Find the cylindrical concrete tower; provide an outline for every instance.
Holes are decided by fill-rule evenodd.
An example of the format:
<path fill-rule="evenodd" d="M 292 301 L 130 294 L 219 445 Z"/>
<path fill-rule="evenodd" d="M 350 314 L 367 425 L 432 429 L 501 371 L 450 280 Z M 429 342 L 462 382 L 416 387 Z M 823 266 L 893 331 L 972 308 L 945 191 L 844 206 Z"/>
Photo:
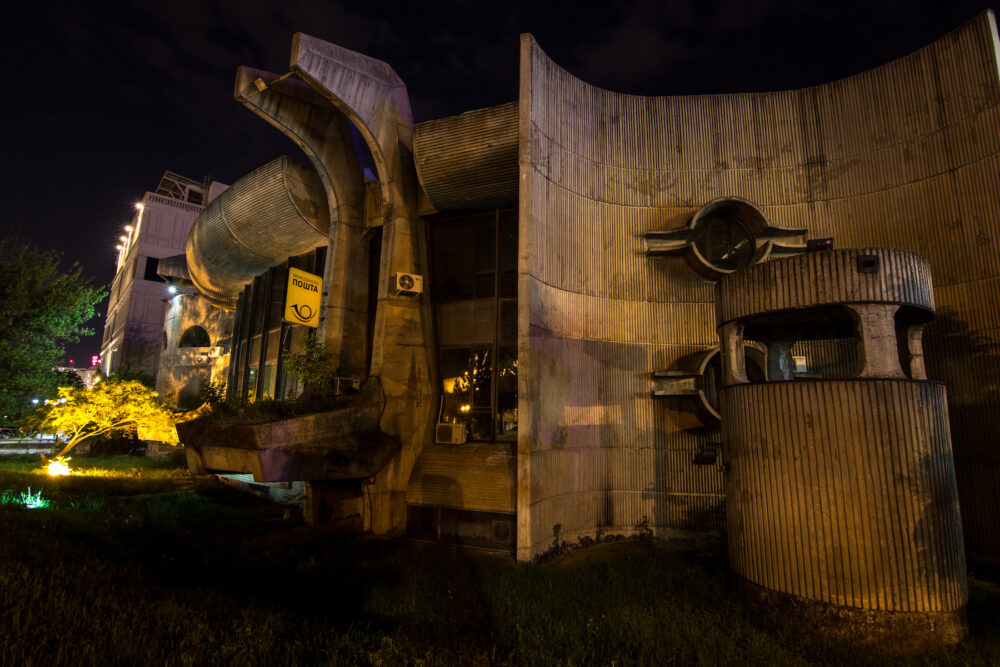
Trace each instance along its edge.
<path fill-rule="evenodd" d="M 721 404 L 724 455 L 727 462 L 726 501 L 730 563 L 755 598 L 786 609 L 822 630 L 907 651 L 960 639 L 965 633 L 964 608 L 967 598 L 967 580 L 944 385 L 925 379 L 921 339 L 924 324 L 934 318 L 934 304 L 929 264 L 921 256 L 890 249 L 860 249 L 812 253 L 751 266 L 719 281 L 717 288 L 717 321 L 723 357 Z M 753 341 L 767 349 L 767 381 L 750 384 L 745 373 L 743 346 Z"/>

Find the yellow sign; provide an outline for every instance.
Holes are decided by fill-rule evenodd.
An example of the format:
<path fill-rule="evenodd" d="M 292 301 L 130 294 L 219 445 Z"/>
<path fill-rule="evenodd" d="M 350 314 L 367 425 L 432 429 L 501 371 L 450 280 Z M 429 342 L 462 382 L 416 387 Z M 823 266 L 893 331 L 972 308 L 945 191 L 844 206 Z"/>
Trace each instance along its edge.
<path fill-rule="evenodd" d="M 290 268 L 285 301 L 284 320 L 291 323 L 307 326 L 314 328 L 318 326 L 322 291 L 322 277 L 294 268 Z"/>

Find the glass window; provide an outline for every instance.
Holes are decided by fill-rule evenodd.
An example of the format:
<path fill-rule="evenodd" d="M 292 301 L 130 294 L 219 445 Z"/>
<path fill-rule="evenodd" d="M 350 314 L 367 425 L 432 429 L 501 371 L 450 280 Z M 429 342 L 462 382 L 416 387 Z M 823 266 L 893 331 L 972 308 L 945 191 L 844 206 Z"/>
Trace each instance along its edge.
<path fill-rule="evenodd" d="M 517 298 L 518 226 L 518 220 L 516 210 L 504 210 L 499 213 L 499 293 L 500 297 Z"/>
<path fill-rule="evenodd" d="M 492 371 L 493 360 L 490 347 L 471 347 L 469 348 L 445 349 L 440 351 L 443 388 L 442 421 L 453 423 L 466 423 L 470 440 L 492 440 L 491 415 Z"/>
<path fill-rule="evenodd" d="M 261 400 L 275 398 L 275 375 L 276 365 L 273 363 L 264 364 L 262 376 L 262 383 Z"/>
<path fill-rule="evenodd" d="M 444 422 L 466 424 L 469 441 L 512 441 L 517 439 L 517 212 L 512 210 L 453 215 L 434 219 L 431 224 L 431 254 L 433 259 L 431 289 L 436 305 L 443 398 L 440 419 Z"/>
<path fill-rule="evenodd" d="M 497 371 L 496 439 L 503 441 L 516 441 L 517 435 L 518 404 L 517 399 L 517 376 L 518 366 L 516 346 L 500 347 L 496 365 Z"/>
<path fill-rule="evenodd" d="M 734 270 L 750 265 L 755 251 L 755 241 L 748 227 L 737 217 L 718 215 L 705 220 L 699 225 L 692 241 L 705 260 L 716 267 L 727 270 Z"/>
<path fill-rule="evenodd" d="M 432 223 L 432 288 L 435 301 L 441 302 L 494 296 L 495 238 L 495 212 L 473 214 L 459 218 L 443 218 Z"/>

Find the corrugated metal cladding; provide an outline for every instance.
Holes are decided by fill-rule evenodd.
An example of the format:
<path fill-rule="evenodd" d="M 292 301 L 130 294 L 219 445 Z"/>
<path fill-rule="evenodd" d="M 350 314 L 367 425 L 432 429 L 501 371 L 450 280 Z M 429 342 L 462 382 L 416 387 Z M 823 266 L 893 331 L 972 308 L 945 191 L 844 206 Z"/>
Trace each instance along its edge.
<path fill-rule="evenodd" d="M 186 255 L 191 278 L 200 291 L 214 303 L 228 309 L 235 308 L 237 298 L 244 285 L 267 269 L 284 261 L 289 257 L 302 254 L 327 243 L 330 223 L 326 196 L 318 175 L 313 170 L 299 165 L 287 156 L 282 156 L 243 177 L 209 204 L 194 223 L 187 240 Z"/>
<path fill-rule="evenodd" d="M 930 266 L 927 260 L 915 254 L 883 248 L 810 253 L 756 265 L 730 275 L 717 284 L 716 311 L 719 324 L 741 319 L 750 315 L 824 305 L 873 302 L 895 303 L 916 306 L 933 312 L 934 306 Z M 865 267 L 873 268 L 873 272 L 863 272 L 858 265 L 863 261 Z"/>
<path fill-rule="evenodd" d="M 724 387 L 723 424 L 730 473 L 727 478 L 727 523 L 731 565 L 737 573 L 760 586 L 814 600 L 863 609 L 914 612 L 951 611 L 964 606 L 968 592 L 943 384 L 932 382 L 881 380 L 787 382 Z"/>
<path fill-rule="evenodd" d="M 987 13 L 918 52 L 856 76 L 808 89 L 770 93 L 675 97 L 638 97 L 600 90 L 577 79 L 554 64 L 528 35 L 522 40 L 520 155 L 520 362 L 524 379 L 520 395 L 520 423 L 544 425 L 523 430 L 519 451 L 519 558 L 527 558 L 550 544 L 553 523 L 592 534 L 602 525 L 630 528 L 648 511 L 638 503 L 617 505 L 607 498 L 667 492 L 672 482 L 655 482 L 645 472 L 606 490 L 565 495 L 553 478 L 534 475 L 551 448 L 571 451 L 568 467 L 545 475 L 572 475 L 580 467 L 604 471 L 608 480 L 621 479 L 601 451 L 609 446 L 685 452 L 705 437 L 689 434 L 683 406 L 667 401 L 645 406 L 649 387 L 638 388 L 652 369 L 715 341 L 714 325 L 704 314 L 713 304 L 712 291 L 677 260 L 645 258 L 641 235 L 649 230 L 681 228 L 700 206 L 718 197 L 739 196 L 755 204 L 774 225 L 808 228 L 811 237 L 834 236 L 836 248 L 888 247 L 917 253 L 930 260 L 938 306 L 968 347 L 981 338 L 1000 343 L 1000 328 L 978 312 L 1000 312 L 1000 89 L 993 16 Z M 945 343 L 936 343 L 934 324 L 925 336 L 929 377 L 948 382 L 957 461 L 968 454 L 990 474 L 966 475 L 960 465 L 960 491 L 1000 507 L 1000 385 L 985 378 L 969 357 L 956 358 Z M 966 533 L 977 551 L 1000 555 L 994 512 L 984 514 L 972 503 L 964 507 Z M 600 405 L 637 418 L 634 424 L 601 422 Z M 618 351 L 589 354 L 595 341 L 617 342 Z M 682 511 L 649 518 L 661 526 L 674 526 Z M 603 429 L 602 434 L 581 447 L 575 434 Z M 604 375 L 621 375 L 630 381 L 599 385 Z M 625 342 L 636 326 L 642 332 L 639 342 Z M 567 376 L 576 377 L 566 394 L 560 394 Z M 584 359 L 589 376 L 572 369 Z"/>
<path fill-rule="evenodd" d="M 430 445 L 424 448 L 413 469 L 406 494 L 406 504 L 470 510 L 511 513 L 515 512 L 516 461 L 513 443 L 467 443 L 462 445 Z"/>
<path fill-rule="evenodd" d="M 472 111 L 456 116 L 430 121 L 415 126 L 414 155 L 418 176 L 430 201 L 438 210 L 480 208 L 496 208 L 509 206 L 517 201 L 518 187 L 518 104 L 514 102 L 493 107 Z"/>

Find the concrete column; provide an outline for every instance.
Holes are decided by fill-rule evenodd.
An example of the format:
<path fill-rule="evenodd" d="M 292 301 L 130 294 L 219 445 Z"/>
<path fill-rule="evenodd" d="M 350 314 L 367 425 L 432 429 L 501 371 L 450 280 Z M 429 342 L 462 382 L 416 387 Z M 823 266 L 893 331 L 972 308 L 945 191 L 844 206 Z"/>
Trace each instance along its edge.
<path fill-rule="evenodd" d="M 872 303 L 868 304 L 852 304 L 845 306 L 851 310 L 855 317 L 859 369 L 855 376 L 859 378 L 906 378 L 900 363 L 895 327 L 895 314 L 898 306 L 894 304 Z"/>
<path fill-rule="evenodd" d="M 907 345 L 909 372 L 911 379 L 918 379 L 923 380 L 927 379 L 926 371 L 922 346 L 922 335 L 924 330 L 925 324 L 916 324 L 908 327 L 907 332 Z"/>
<path fill-rule="evenodd" d="M 731 322 L 723 325 L 719 330 L 723 380 L 723 386 L 748 383 L 745 366 L 745 355 L 743 335 L 743 324 L 736 322 Z"/>

